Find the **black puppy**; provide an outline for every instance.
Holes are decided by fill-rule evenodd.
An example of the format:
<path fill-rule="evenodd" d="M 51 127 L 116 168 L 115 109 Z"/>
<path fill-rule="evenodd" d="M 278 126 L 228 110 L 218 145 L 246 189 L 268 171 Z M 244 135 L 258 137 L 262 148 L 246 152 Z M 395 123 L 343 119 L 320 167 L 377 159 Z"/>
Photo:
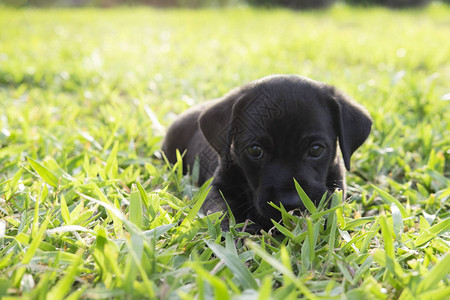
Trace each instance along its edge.
<path fill-rule="evenodd" d="M 293 178 L 297 180 L 308 195 L 317 204 L 325 192 L 331 193 L 336 189 L 345 189 L 345 170 L 342 164 L 349 170 L 351 155 L 366 139 L 370 132 L 372 122 L 366 110 L 341 92 L 328 85 L 298 76 L 288 75 L 276 75 L 263 78 L 231 91 L 221 99 L 200 104 L 191 108 L 181 115 L 169 129 L 162 148 L 170 162 L 176 162 L 176 148 L 182 153 L 186 151 L 184 159 L 184 170 L 192 169 L 197 156 L 199 163 L 199 185 L 213 175 L 212 187 L 202 207 L 205 213 L 227 211 L 226 200 L 238 223 L 250 219 L 261 228 L 266 230 L 272 227 L 271 219 L 280 220 L 280 213 L 267 202 L 280 203 L 288 210 L 297 208 L 304 209 L 295 188 Z"/>

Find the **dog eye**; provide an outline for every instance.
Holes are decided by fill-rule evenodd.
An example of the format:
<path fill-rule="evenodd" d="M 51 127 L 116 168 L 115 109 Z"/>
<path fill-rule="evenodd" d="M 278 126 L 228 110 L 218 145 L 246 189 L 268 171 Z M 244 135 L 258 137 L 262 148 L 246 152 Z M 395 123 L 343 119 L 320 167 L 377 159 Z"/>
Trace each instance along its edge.
<path fill-rule="evenodd" d="M 264 153 L 262 148 L 256 145 L 253 145 L 247 148 L 247 150 L 248 154 L 254 159 L 259 159 L 263 156 L 263 152 Z"/>
<path fill-rule="evenodd" d="M 309 152 L 308 154 L 312 157 L 316 157 L 320 156 L 323 152 L 325 148 L 322 146 L 317 144 L 310 146 Z"/>

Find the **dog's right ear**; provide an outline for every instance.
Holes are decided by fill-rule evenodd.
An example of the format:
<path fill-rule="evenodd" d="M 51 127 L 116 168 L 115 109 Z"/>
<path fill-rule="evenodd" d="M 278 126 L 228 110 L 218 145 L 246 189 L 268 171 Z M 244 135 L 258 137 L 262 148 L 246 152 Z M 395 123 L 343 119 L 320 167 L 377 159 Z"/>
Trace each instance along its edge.
<path fill-rule="evenodd" d="M 235 91 L 220 99 L 202 112 L 199 118 L 199 127 L 206 140 L 213 149 L 222 157 L 229 154 L 231 142 L 231 136 L 230 132 L 231 128 L 233 111 L 234 104 L 240 99 L 242 95 L 239 91 Z"/>
<path fill-rule="evenodd" d="M 331 88 L 335 102 L 337 105 L 339 145 L 341 150 L 345 166 L 348 171 L 350 168 L 350 158 L 357 148 L 361 146 L 367 138 L 371 130 L 372 122 L 370 115 L 364 107 L 358 104 L 345 94 L 333 88 Z"/>

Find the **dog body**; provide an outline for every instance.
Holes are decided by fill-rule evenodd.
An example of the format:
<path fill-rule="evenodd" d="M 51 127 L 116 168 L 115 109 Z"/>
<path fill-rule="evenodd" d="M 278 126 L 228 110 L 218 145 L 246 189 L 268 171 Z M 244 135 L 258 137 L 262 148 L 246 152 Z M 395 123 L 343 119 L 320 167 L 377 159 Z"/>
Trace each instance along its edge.
<path fill-rule="evenodd" d="M 176 163 L 176 148 L 182 153 L 186 151 L 183 163 L 184 170 L 192 169 L 198 156 L 199 174 L 198 183 L 202 184 L 213 175 L 212 187 L 202 207 L 205 213 L 227 211 L 226 202 L 229 206 L 238 223 L 250 218 L 258 227 L 266 230 L 272 227 L 271 219 L 280 220 L 280 213 L 267 203 L 283 204 L 287 211 L 297 208 L 304 209 L 295 187 L 293 179 L 297 180 L 311 199 L 317 204 L 325 192 L 332 193 L 335 189 L 345 189 L 345 167 L 349 169 L 351 155 L 365 140 L 370 132 L 372 122 L 365 109 L 352 101 L 349 97 L 328 85 L 298 76 L 290 75 L 276 75 L 263 78 L 232 91 L 220 99 L 195 106 L 183 113 L 168 130 L 162 149 L 171 163 Z"/>

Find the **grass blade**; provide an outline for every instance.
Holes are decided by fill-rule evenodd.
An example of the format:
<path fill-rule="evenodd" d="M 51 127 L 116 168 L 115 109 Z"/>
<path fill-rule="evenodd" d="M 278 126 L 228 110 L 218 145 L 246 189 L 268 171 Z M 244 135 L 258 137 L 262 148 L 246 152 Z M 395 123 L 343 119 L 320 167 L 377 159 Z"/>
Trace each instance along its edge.
<path fill-rule="evenodd" d="M 450 218 L 448 218 L 432 226 L 419 235 L 415 241 L 414 244 L 416 247 L 420 246 L 426 243 L 433 238 L 438 236 L 450 230 Z"/>
<path fill-rule="evenodd" d="M 201 277 L 202 281 L 206 281 L 210 283 L 214 289 L 215 293 L 215 299 L 225 300 L 229 300 L 231 299 L 229 295 L 227 286 L 226 285 L 222 280 L 211 274 L 204 269 L 197 263 L 192 263 L 191 267 L 196 271 L 199 277 Z"/>
<path fill-rule="evenodd" d="M 27 160 L 30 164 L 31 166 L 46 183 L 56 188 L 57 187 L 59 182 L 58 177 L 43 165 L 31 158 L 32 157 L 26 156 Z"/>
<path fill-rule="evenodd" d="M 105 171 L 106 174 L 109 179 L 114 179 L 117 177 L 118 171 L 118 167 L 117 156 L 119 143 L 117 142 L 116 141 L 110 153 L 106 162 Z"/>
<path fill-rule="evenodd" d="M 65 276 L 51 289 L 47 295 L 48 299 L 56 299 L 54 300 L 64 299 L 67 294 L 69 294 L 76 277 L 79 272 L 79 267 L 82 261 L 82 255 L 83 251 L 81 249 L 76 255 L 76 259 L 72 262 L 68 268 Z"/>
<path fill-rule="evenodd" d="M 65 200 L 64 194 L 62 194 L 60 198 L 61 211 L 61 215 L 64 221 L 67 225 L 71 224 L 70 212 L 69 212 L 66 201 Z"/>
<path fill-rule="evenodd" d="M 450 253 L 447 253 L 429 272 L 426 276 L 422 279 L 417 287 L 417 293 L 427 292 L 435 288 L 438 283 L 443 279 L 450 274 Z"/>
<path fill-rule="evenodd" d="M 318 299 L 295 275 L 280 262 L 275 259 L 268 254 L 256 244 L 254 242 L 248 241 L 246 244 L 254 251 L 256 255 L 260 256 L 261 258 L 272 266 L 277 270 L 288 277 L 303 294 L 307 299 Z"/>
<path fill-rule="evenodd" d="M 408 218 L 410 216 L 409 215 L 406 210 L 400 202 L 392 196 L 386 192 L 374 185 L 371 186 L 378 192 L 378 193 L 385 202 L 387 204 L 395 204 L 400 211 L 403 218 L 404 219 Z"/>
<path fill-rule="evenodd" d="M 129 220 L 133 223 L 140 229 L 142 228 L 143 224 L 143 212 L 141 198 L 138 190 L 137 190 L 135 185 L 133 185 L 131 195 L 130 193 L 129 216 Z"/>
<path fill-rule="evenodd" d="M 306 193 L 296 180 L 294 178 L 295 187 L 300 198 L 302 202 L 308 211 L 312 214 L 316 213 L 317 209 L 314 204 Z"/>
<path fill-rule="evenodd" d="M 308 241 L 309 247 L 309 262 L 310 266 L 313 266 L 313 264 L 315 257 L 315 252 L 314 233 L 314 229 L 313 224 L 310 218 L 308 218 L 306 219 L 307 223 Z"/>
<path fill-rule="evenodd" d="M 190 210 L 188 214 L 181 224 L 179 225 L 180 230 L 187 230 L 188 225 L 191 224 L 199 211 L 202 205 L 205 200 L 207 195 L 211 188 L 209 185 L 212 180 L 212 178 L 202 185 L 202 186 L 193 201 L 195 203 L 191 210 Z"/>
<path fill-rule="evenodd" d="M 221 246 L 210 241 L 206 241 L 209 248 L 215 253 L 217 257 L 219 257 L 232 272 L 242 285 L 246 289 L 253 289 L 257 290 L 258 286 L 252 275 L 248 269 L 241 261 L 235 252 L 228 251 Z"/>
<path fill-rule="evenodd" d="M 387 220 L 385 215 L 381 215 L 379 218 L 381 227 L 382 236 L 383 236 L 385 252 L 387 256 L 393 260 L 395 259 L 395 252 L 392 235 L 387 223 Z"/>
<path fill-rule="evenodd" d="M 403 221 L 402 216 L 399 209 L 398 208 L 393 202 L 391 205 L 392 218 L 393 224 L 393 228 L 394 234 L 397 240 L 401 240 L 401 235 L 403 232 Z"/>
<path fill-rule="evenodd" d="M 43 238 L 48 225 L 50 221 L 50 214 L 48 214 L 44 220 L 40 225 L 36 235 L 33 238 L 30 245 L 22 259 L 22 265 L 25 265 L 29 263 L 35 254 Z M 25 272 L 25 267 L 19 267 L 15 272 L 13 278 L 13 282 L 14 286 L 18 287 L 23 276 Z"/>

